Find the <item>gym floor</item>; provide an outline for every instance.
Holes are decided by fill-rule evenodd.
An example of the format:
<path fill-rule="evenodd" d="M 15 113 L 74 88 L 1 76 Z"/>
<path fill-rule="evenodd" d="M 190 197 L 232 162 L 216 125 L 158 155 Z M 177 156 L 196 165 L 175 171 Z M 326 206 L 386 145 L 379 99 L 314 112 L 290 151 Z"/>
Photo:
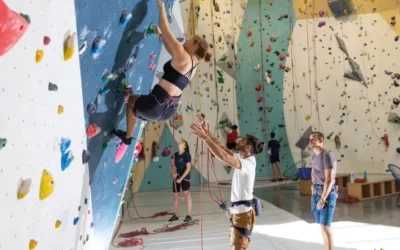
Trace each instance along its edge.
<path fill-rule="evenodd" d="M 134 201 L 130 203 L 114 240 L 110 246 L 111 250 L 120 249 L 117 245 L 126 239 L 117 235 L 138 230 L 145 228 L 151 234 L 134 237 L 143 240 L 143 245 L 146 250 L 186 249 L 200 249 L 215 250 L 231 249 L 229 242 L 230 223 L 224 212 L 218 210 L 218 206 L 210 200 L 207 187 L 203 186 L 204 191 L 200 192 L 200 187 L 192 187 L 193 210 L 192 218 L 199 221 L 198 223 L 173 232 L 164 232 L 152 233 L 168 225 L 169 229 L 182 223 L 186 215 L 186 200 L 181 200 L 179 221 L 168 224 L 169 215 L 152 219 L 139 218 L 138 214 L 142 217 L 147 217 L 159 212 L 173 209 L 173 196 L 170 190 L 162 190 L 135 194 Z M 254 194 L 262 200 L 263 207 L 262 214 L 257 219 L 249 249 L 260 250 L 315 250 L 323 249 L 321 235 L 318 226 L 314 223 L 313 216 L 310 210 L 310 197 L 300 196 L 296 183 L 289 183 L 284 186 L 280 183 L 272 183 L 265 181 L 257 181 Z M 390 196 L 380 199 L 376 199 L 353 204 L 343 204 L 338 202 L 337 208 L 332 227 L 334 233 L 336 249 L 371 249 L 379 249 L 392 250 L 399 249 L 400 241 L 400 208 L 395 207 L 396 196 Z M 230 192 L 230 185 L 221 187 L 221 192 L 224 200 L 229 200 Z M 214 197 L 218 193 L 214 184 L 210 189 Z M 135 247 L 124 247 L 124 249 L 141 249 L 140 245 Z M 202 203 L 202 219 L 200 215 Z"/>

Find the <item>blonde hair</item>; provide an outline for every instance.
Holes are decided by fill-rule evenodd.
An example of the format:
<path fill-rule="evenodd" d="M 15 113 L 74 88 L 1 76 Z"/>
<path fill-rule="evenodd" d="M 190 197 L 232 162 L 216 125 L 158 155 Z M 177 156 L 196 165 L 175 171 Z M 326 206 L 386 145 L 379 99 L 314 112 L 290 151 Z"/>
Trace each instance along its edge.
<path fill-rule="evenodd" d="M 199 35 L 195 35 L 193 38 L 195 46 L 196 45 L 197 45 L 197 49 L 196 49 L 195 53 L 198 58 L 206 60 L 204 61 L 206 62 L 210 62 L 212 58 L 212 55 L 210 51 L 210 47 L 208 43 L 205 38 L 206 37 L 200 37 Z"/>

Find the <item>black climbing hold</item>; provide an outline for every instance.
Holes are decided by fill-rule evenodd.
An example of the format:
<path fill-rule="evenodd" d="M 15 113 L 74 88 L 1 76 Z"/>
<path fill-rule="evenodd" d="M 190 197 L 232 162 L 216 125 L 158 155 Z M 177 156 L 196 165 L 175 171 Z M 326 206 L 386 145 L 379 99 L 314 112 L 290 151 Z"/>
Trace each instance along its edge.
<path fill-rule="evenodd" d="M 31 20 L 29 16 L 25 14 L 21 13 L 20 14 L 30 25 L 31 21 Z"/>
<path fill-rule="evenodd" d="M 58 91 L 58 86 L 56 84 L 49 82 L 48 86 L 48 90 L 51 91 Z"/>
<path fill-rule="evenodd" d="M 87 106 L 87 112 L 90 114 L 96 113 L 95 112 L 97 108 L 97 106 L 93 103 L 89 103 Z"/>
<path fill-rule="evenodd" d="M 79 212 L 81 210 L 81 206 L 79 206 L 78 209 Z"/>
<path fill-rule="evenodd" d="M 83 150 L 82 155 L 82 164 L 84 164 L 88 163 L 90 155 L 89 151 L 85 150 Z"/>
<path fill-rule="evenodd" d="M 400 147 L 396 149 L 397 153 L 400 153 Z"/>
<path fill-rule="evenodd" d="M 397 80 L 400 80 L 400 74 L 399 73 L 395 73 L 394 76 Z"/>
<path fill-rule="evenodd" d="M 394 98 L 393 100 L 393 104 L 397 106 L 398 105 L 400 104 L 400 100 L 398 98 Z"/>
<path fill-rule="evenodd" d="M 399 87 L 400 86 L 398 82 L 395 80 L 394 79 L 394 83 L 393 83 L 395 87 Z"/>
<path fill-rule="evenodd" d="M 397 42 L 399 40 L 399 36 L 397 36 L 393 39 Z"/>
<path fill-rule="evenodd" d="M 280 128 L 284 128 L 286 126 L 283 124 L 279 124 L 278 127 Z"/>

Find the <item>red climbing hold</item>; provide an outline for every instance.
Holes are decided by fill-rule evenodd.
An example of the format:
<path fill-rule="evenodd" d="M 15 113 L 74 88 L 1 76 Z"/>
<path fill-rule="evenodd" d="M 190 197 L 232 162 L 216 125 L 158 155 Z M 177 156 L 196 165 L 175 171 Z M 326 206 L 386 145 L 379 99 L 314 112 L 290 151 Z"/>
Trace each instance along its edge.
<path fill-rule="evenodd" d="M 262 84 L 260 83 L 258 83 L 255 88 L 256 91 L 261 91 L 262 87 Z"/>
<path fill-rule="evenodd" d="M 0 56 L 4 55 L 19 41 L 26 31 L 29 25 L 28 21 L 24 17 L 12 10 L 5 4 L 3 0 L 0 0 L 0 22 L 1 26 L 0 31 Z"/>
<path fill-rule="evenodd" d="M 249 37 L 252 35 L 252 31 L 248 31 L 247 34 Z"/>
<path fill-rule="evenodd" d="M 266 50 L 267 52 L 271 52 L 272 50 L 272 48 L 270 44 Z"/>
<path fill-rule="evenodd" d="M 388 136 L 389 135 L 385 134 L 384 135 L 381 139 L 383 140 L 385 144 L 386 150 L 388 150 L 389 146 L 389 141 Z"/>
<path fill-rule="evenodd" d="M 254 42 L 252 41 L 250 45 L 250 47 L 253 47 L 254 46 Z"/>
<path fill-rule="evenodd" d="M 285 60 L 286 57 L 284 55 L 280 55 L 280 59 L 281 61 Z"/>
<path fill-rule="evenodd" d="M 43 44 L 46 46 L 50 43 L 51 39 L 47 36 L 46 35 L 43 39 Z"/>
<path fill-rule="evenodd" d="M 279 66 L 281 69 L 285 69 L 287 67 L 285 65 L 281 64 L 279 64 Z"/>
<path fill-rule="evenodd" d="M 259 103 L 263 101 L 263 98 L 262 97 L 258 97 L 257 100 L 258 104 Z"/>
<path fill-rule="evenodd" d="M 94 123 L 93 123 L 89 125 L 87 129 L 87 136 L 89 139 L 95 136 L 101 132 L 101 128 L 99 127 Z"/>

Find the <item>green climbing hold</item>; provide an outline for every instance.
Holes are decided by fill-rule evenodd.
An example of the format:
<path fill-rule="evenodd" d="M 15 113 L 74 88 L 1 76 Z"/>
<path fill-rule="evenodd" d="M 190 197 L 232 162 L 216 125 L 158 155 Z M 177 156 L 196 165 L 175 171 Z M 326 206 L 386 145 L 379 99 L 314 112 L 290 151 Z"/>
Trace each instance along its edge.
<path fill-rule="evenodd" d="M 153 23 L 150 23 L 148 27 L 145 32 L 145 36 L 148 35 L 154 34 L 156 33 L 154 27 Z"/>
<path fill-rule="evenodd" d="M 85 198 L 84 203 L 86 206 L 88 204 L 88 200 L 89 199 Z"/>
<path fill-rule="evenodd" d="M 22 13 L 19 14 L 30 24 L 31 22 L 31 20 L 29 16 Z"/>
<path fill-rule="evenodd" d="M 112 79 L 114 75 L 110 72 L 105 72 L 102 77 L 102 81 L 106 84 L 107 83 Z"/>
<path fill-rule="evenodd" d="M 218 79 L 218 83 L 223 84 L 224 82 L 223 74 L 222 71 L 218 71 L 217 69 Z"/>
<path fill-rule="evenodd" d="M 228 119 L 223 120 L 219 121 L 220 126 L 221 125 L 225 125 L 229 123 Z"/>
<path fill-rule="evenodd" d="M 48 90 L 51 91 L 58 91 L 58 86 L 56 84 L 49 82 L 48 86 Z"/>
<path fill-rule="evenodd" d="M 7 139 L 4 138 L 0 138 L 0 149 L 1 149 L 5 147 L 7 143 Z"/>

